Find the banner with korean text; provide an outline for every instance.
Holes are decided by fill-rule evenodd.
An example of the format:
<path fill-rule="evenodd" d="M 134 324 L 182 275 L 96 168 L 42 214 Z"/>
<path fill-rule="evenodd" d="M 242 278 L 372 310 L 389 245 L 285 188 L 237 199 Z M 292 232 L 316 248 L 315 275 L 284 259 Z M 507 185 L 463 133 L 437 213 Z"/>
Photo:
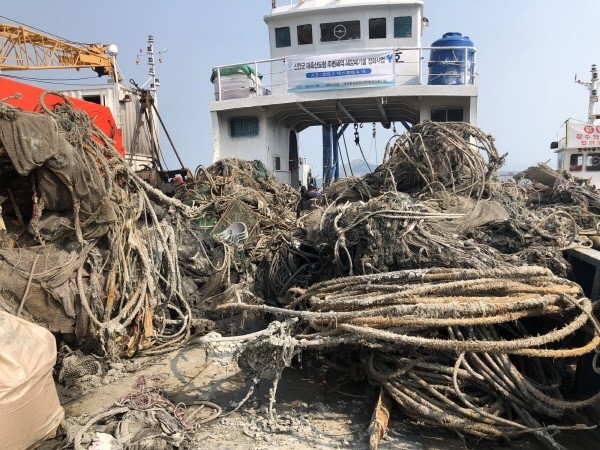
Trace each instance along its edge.
<path fill-rule="evenodd" d="M 303 56 L 294 56 L 286 58 L 287 87 L 288 92 L 300 92 L 356 88 L 394 86 L 395 82 L 395 52 L 391 49 L 339 54 Z"/>
<path fill-rule="evenodd" d="M 567 147 L 572 148 L 581 148 L 600 147 L 600 125 L 595 125 L 583 123 L 575 123 L 567 122 L 566 136 L 567 138 Z"/>

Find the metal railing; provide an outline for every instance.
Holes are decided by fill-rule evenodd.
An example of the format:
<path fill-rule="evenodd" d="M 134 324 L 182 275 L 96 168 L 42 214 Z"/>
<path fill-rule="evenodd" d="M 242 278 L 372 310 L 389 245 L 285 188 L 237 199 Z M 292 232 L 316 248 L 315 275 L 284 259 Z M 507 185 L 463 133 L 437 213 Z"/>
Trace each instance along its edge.
<path fill-rule="evenodd" d="M 426 85 L 439 85 L 452 86 L 477 84 L 476 59 L 476 49 L 472 47 L 405 47 L 395 49 L 396 55 L 400 55 L 401 62 L 395 62 L 395 86 Z M 283 94 L 287 92 L 287 83 L 285 58 L 276 58 L 219 66 L 213 69 L 216 74 L 214 81 L 215 101 L 275 94 Z M 230 74 L 232 68 L 247 67 L 246 74 L 241 71 L 237 74 L 224 76 L 223 72 Z M 311 55 L 306 58 L 327 57 L 331 55 Z M 441 59 L 432 59 L 432 50 L 435 56 L 441 55 Z"/>
<path fill-rule="evenodd" d="M 314 1 L 312 0 L 272 0 L 272 9 L 275 9 L 279 7 L 291 6 L 299 4 L 308 3 Z"/>

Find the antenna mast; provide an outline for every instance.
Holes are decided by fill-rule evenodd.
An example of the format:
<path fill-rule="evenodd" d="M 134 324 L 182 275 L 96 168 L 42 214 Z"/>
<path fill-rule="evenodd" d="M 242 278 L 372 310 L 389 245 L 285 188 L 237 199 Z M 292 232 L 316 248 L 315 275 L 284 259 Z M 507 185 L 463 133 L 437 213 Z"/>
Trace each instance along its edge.
<path fill-rule="evenodd" d="M 600 120 L 600 114 L 597 114 L 596 109 L 599 97 L 598 94 L 598 89 L 600 82 L 597 66 L 594 63 L 591 67 L 591 82 L 583 82 L 576 78 L 576 83 L 580 84 L 588 88 L 590 92 L 589 98 L 588 121 L 589 124 L 596 124 L 596 121 Z"/>
<path fill-rule="evenodd" d="M 160 84 L 159 78 L 156 78 L 154 52 L 154 39 L 152 35 L 149 35 L 148 38 L 147 52 L 148 58 L 148 63 L 149 69 L 148 74 L 150 77 L 150 90 L 154 98 L 156 99 L 156 92 L 157 88 Z"/>

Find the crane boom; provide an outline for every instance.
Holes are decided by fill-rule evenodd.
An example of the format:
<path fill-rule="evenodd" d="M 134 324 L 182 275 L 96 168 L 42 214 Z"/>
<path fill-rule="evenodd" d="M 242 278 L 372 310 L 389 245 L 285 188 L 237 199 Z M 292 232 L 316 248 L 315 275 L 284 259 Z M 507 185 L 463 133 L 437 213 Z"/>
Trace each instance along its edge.
<path fill-rule="evenodd" d="M 108 75 L 115 78 L 115 70 L 112 57 L 106 53 L 110 45 L 100 44 L 74 44 L 20 25 L 0 24 L 0 71 L 65 68 L 92 68 L 99 76 Z M 120 75 L 116 75 L 120 80 Z"/>

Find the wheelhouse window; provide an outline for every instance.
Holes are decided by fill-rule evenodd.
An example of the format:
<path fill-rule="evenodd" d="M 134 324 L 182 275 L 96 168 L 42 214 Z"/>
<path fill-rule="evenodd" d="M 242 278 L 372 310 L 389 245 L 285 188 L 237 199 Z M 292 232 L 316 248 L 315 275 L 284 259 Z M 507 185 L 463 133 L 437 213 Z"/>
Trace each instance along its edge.
<path fill-rule="evenodd" d="M 574 154 L 570 156 L 569 163 L 569 170 L 572 171 L 582 171 L 583 167 L 583 162 L 584 158 L 582 154 Z"/>
<path fill-rule="evenodd" d="M 394 38 L 403 38 L 412 37 L 412 16 L 403 16 L 399 17 L 394 17 Z"/>
<path fill-rule="evenodd" d="M 231 137 L 235 138 L 239 138 L 254 137 L 259 135 L 259 121 L 257 117 L 247 116 L 249 117 L 236 117 L 230 119 L 230 133 Z"/>
<path fill-rule="evenodd" d="M 374 18 L 369 20 L 369 39 L 385 39 L 387 34 L 386 22 L 386 18 Z"/>
<path fill-rule="evenodd" d="M 587 155 L 586 156 L 586 171 L 600 171 L 600 153 L 591 153 Z"/>
<path fill-rule="evenodd" d="M 320 24 L 320 31 L 321 35 L 320 40 L 322 42 L 330 42 L 347 40 L 360 39 L 361 35 L 360 25 L 360 21 L 357 20 L 353 21 L 348 21 L 325 23 Z"/>
<path fill-rule="evenodd" d="M 278 28 L 275 28 L 275 39 L 277 48 L 290 47 L 291 45 L 291 36 L 289 27 L 282 27 Z"/>
<path fill-rule="evenodd" d="M 460 122 L 464 120 L 464 110 L 461 108 L 442 108 L 440 109 L 432 109 L 431 114 L 431 120 L 434 122 Z"/>
<path fill-rule="evenodd" d="M 297 26 L 297 35 L 298 45 L 304 45 L 313 44 L 312 24 L 301 25 Z"/>

